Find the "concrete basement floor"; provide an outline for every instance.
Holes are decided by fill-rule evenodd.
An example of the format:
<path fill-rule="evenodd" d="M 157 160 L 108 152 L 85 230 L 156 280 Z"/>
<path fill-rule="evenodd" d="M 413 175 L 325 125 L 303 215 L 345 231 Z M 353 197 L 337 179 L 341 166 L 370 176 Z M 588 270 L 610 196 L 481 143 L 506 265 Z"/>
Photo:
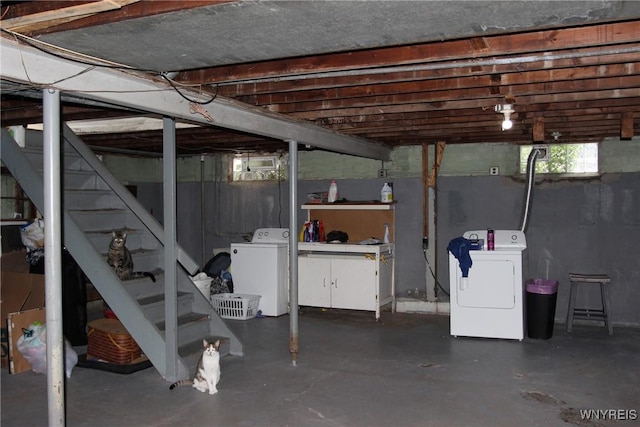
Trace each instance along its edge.
<path fill-rule="evenodd" d="M 66 385 L 66 422 L 68 426 L 104 427 L 143 426 L 262 426 L 322 427 L 353 426 L 610 426 L 638 426 L 639 420 L 582 420 L 580 410 L 629 410 L 622 413 L 632 417 L 640 411 L 640 329 L 616 327 L 610 337 L 603 326 L 577 324 L 572 334 L 566 334 L 563 325 L 556 325 L 552 339 L 517 341 L 453 337 L 449 336 L 449 318 L 445 316 L 384 312 L 378 323 L 371 313 L 304 309 L 299 316 L 300 351 L 297 367 L 292 366 L 288 350 L 289 316 L 228 322 L 244 343 L 245 357 L 228 356 L 221 360 L 222 374 L 218 395 L 203 394 L 190 387 L 180 387 L 172 391 L 153 367 L 127 376 L 76 367 Z M 46 376 L 29 372 L 13 375 L 2 369 L 2 426 L 47 426 Z"/>

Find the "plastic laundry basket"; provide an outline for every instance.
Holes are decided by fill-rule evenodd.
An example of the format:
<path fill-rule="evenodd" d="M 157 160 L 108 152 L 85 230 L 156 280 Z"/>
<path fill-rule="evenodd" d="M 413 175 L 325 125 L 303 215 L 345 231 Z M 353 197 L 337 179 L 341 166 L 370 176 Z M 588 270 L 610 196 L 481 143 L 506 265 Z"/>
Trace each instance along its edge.
<path fill-rule="evenodd" d="M 530 279 L 526 281 L 526 303 L 527 323 L 528 337 L 536 339 L 550 339 L 553 333 L 558 285 L 558 281 L 542 279 Z"/>
<path fill-rule="evenodd" d="M 212 294 L 210 300 L 212 305 L 220 317 L 227 319 L 246 320 L 256 317 L 261 296 L 260 295 L 256 295 L 233 293 L 224 293 L 220 294 Z"/>

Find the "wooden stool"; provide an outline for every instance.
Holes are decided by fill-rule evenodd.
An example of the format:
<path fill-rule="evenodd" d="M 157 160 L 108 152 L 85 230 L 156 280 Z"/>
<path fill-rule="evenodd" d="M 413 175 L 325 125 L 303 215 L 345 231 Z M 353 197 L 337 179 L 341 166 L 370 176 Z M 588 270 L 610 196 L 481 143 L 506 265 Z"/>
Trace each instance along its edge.
<path fill-rule="evenodd" d="M 605 274 L 585 274 L 569 273 L 570 287 L 569 306 L 567 314 L 567 332 L 572 332 L 573 321 L 575 318 L 589 320 L 603 320 L 608 330 L 609 335 L 613 335 L 613 327 L 608 318 L 610 311 L 607 286 L 610 282 L 609 276 Z M 602 310 L 597 309 L 577 308 L 575 307 L 579 284 L 593 284 L 600 284 L 600 289 L 602 304 Z"/>

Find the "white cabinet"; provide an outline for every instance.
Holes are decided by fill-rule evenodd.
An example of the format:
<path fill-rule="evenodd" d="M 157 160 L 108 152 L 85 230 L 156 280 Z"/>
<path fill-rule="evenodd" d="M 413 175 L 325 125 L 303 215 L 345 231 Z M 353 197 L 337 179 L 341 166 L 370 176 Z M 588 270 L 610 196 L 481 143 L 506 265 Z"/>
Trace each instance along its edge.
<path fill-rule="evenodd" d="M 361 246 L 360 242 L 375 236 L 382 240 L 385 228 L 389 228 L 391 243 L 394 239 L 395 217 L 395 203 L 361 202 L 351 202 L 335 204 L 303 204 L 302 209 L 307 211 L 307 219 L 323 221 L 325 231 L 338 230 L 348 233 L 349 243 L 299 242 L 298 247 L 298 304 L 304 306 L 375 311 L 377 320 L 380 316 L 380 307 L 394 301 L 394 243 Z"/>
<path fill-rule="evenodd" d="M 332 307 L 331 292 L 333 285 L 331 273 L 331 258 L 314 256 L 315 255 L 299 255 L 298 260 L 298 304 L 304 306 L 327 307 Z"/>
<path fill-rule="evenodd" d="M 337 257 L 332 259 L 331 270 L 331 276 L 333 284 L 332 293 L 332 307 L 336 308 L 345 309 L 376 310 L 377 306 L 377 291 L 376 287 L 377 271 L 375 260 L 356 258 L 352 256 L 343 258 Z"/>
<path fill-rule="evenodd" d="M 299 305 L 331 308 L 375 311 L 377 320 L 380 316 L 380 307 L 393 301 L 393 245 L 368 246 L 356 245 L 335 245 L 319 243 L 299 243 L 298 292 Z"/>

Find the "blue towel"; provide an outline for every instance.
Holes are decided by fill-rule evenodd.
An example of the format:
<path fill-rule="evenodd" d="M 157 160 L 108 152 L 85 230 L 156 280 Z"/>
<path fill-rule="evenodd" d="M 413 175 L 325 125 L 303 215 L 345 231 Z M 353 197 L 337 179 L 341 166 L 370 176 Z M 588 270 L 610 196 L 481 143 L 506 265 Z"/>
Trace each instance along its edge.
<path fill-rule="evenodd" d="M 458 237 L 450 241 L 447 249 L 452 254 L 458 259 L 460 268 L 462 272 L 462 277 L 468 277 L 469 268 L 471 268 L 472 264 L 472 260 L 469 254 L 469 252 L 471 245 L 471 241 L 467 239 L 462 237 Z"/>

